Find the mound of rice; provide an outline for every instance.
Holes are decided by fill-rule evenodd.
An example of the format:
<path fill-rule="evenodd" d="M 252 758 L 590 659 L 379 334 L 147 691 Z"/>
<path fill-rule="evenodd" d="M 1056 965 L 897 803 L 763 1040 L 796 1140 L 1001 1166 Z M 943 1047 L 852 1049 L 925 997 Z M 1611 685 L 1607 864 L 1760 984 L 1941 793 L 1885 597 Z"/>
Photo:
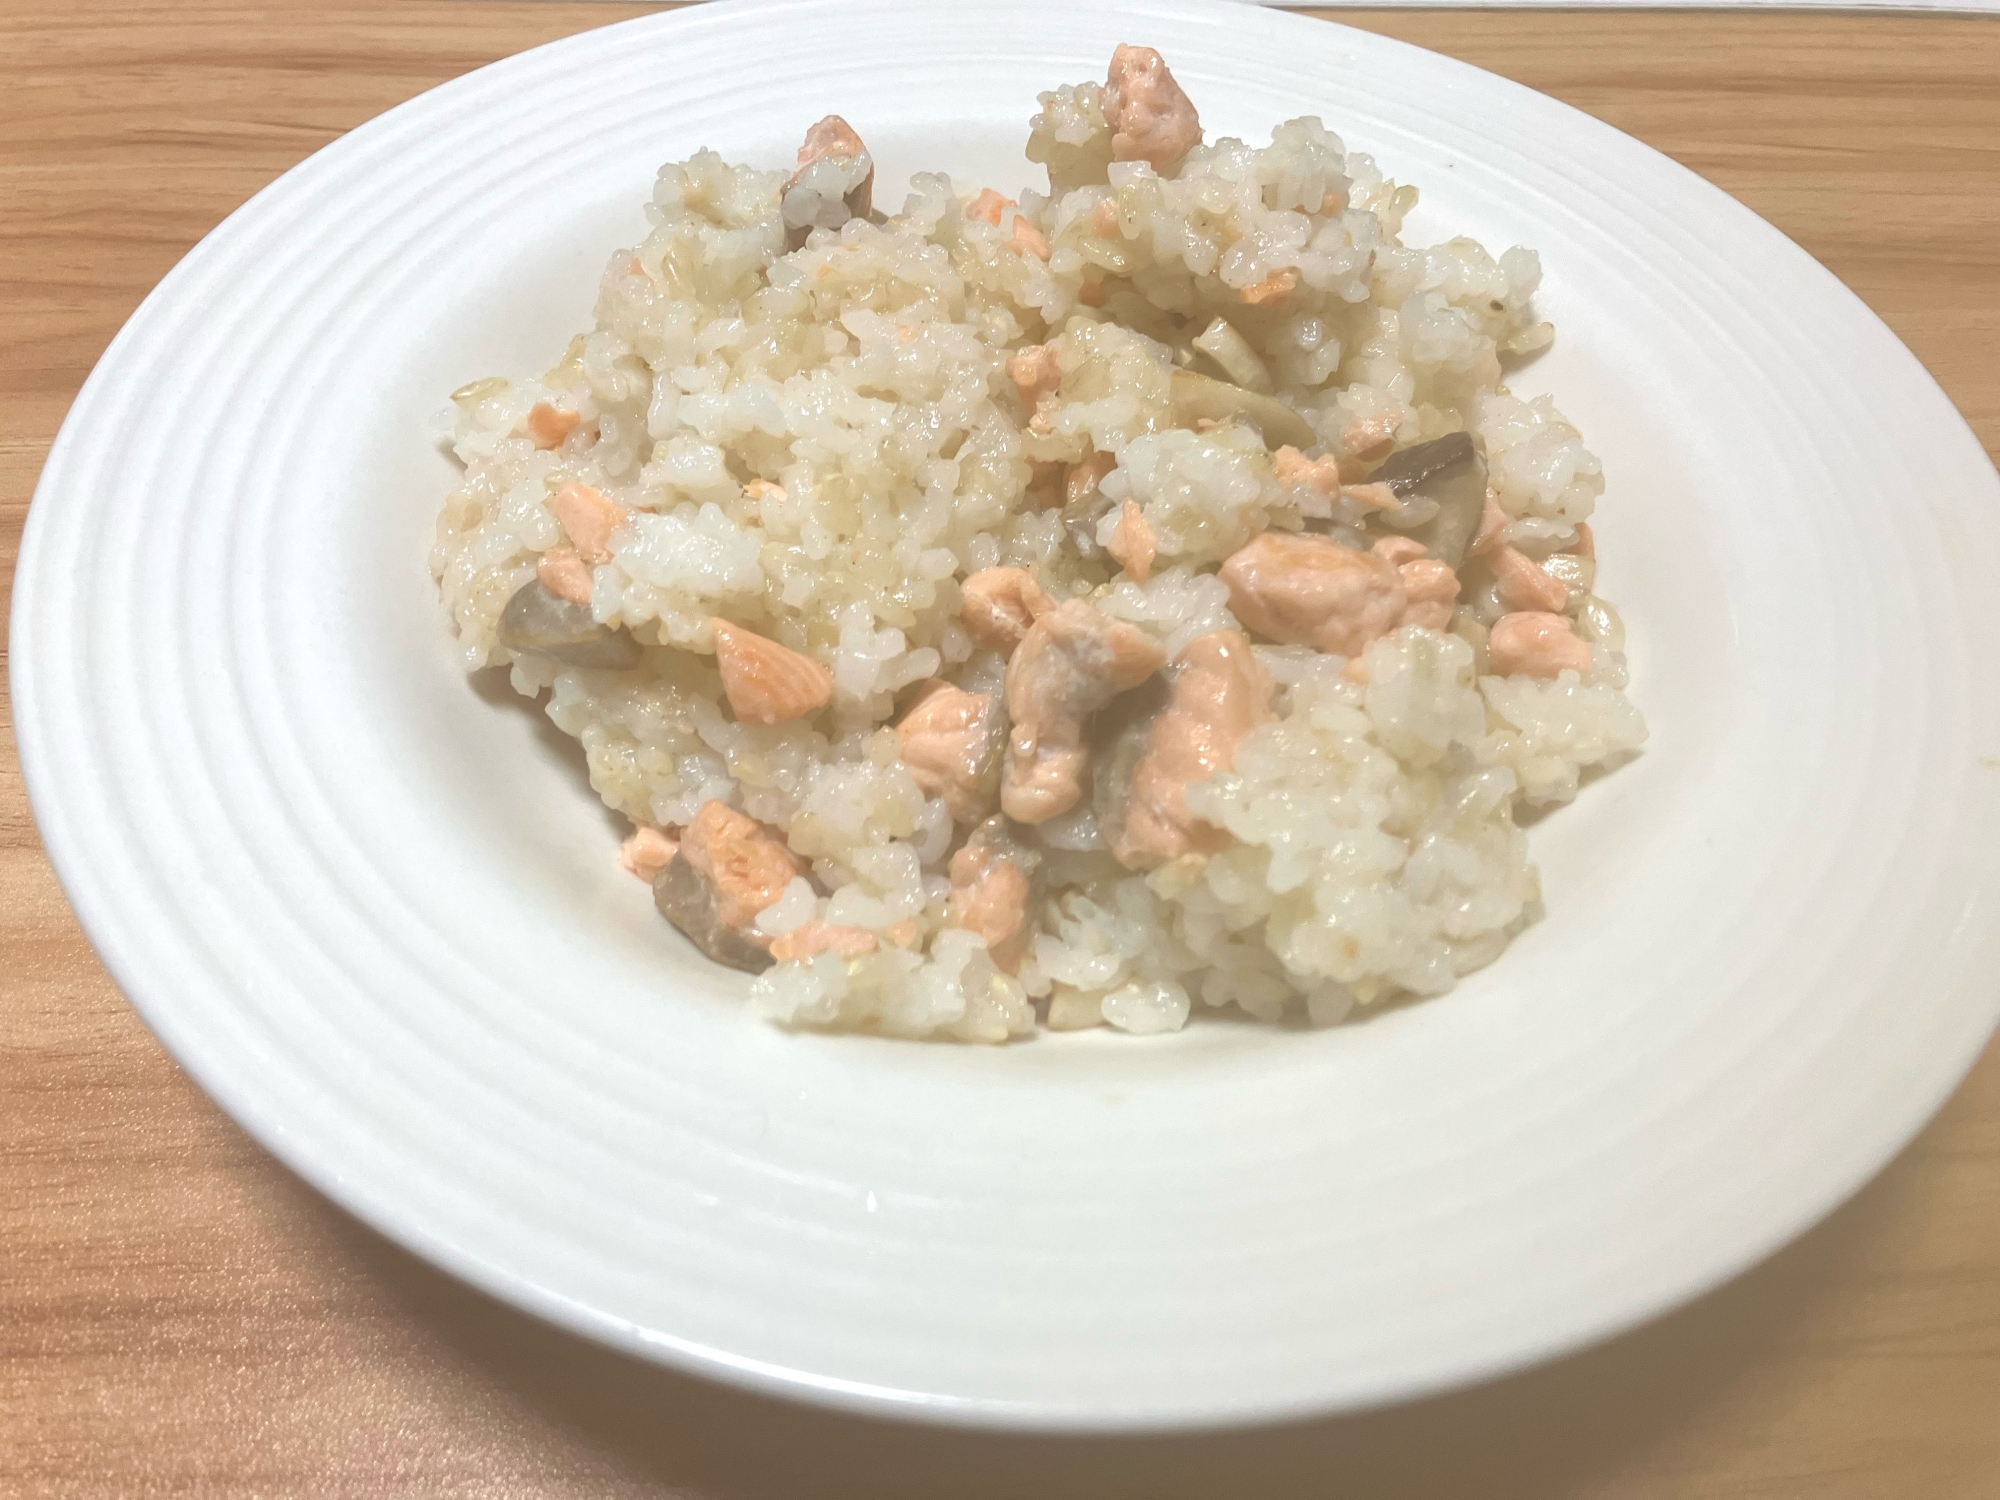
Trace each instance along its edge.
<path fill-rule="evenodd" d="M 1502 367 L 1553 337 L 1530 307 L 1541 269 L 1531 249 L 1494 256 L 1467 238 L 1409 248 L 1399 231 L 1417 196 L 1310 117 L 1280 124 L 1266 147 L 1215 139 L 1162 166 L 1128 151 L 1107 86 L 1089 82 L 1042 94 L 1026 148 L 1051 185 L 1012 204 L 939 174 L 918 175 L 899 214 L 853 211 L 849 157 L 794 172 L 732 165 L 708 150 L 660 170 L 644 243 L 609 257 L 590 329 L 541 377 L 481 380 L 455 394 L 455 448 L 464 476 L 444 504 L 430 561 L 467 671 L 498 666 L 584 748 L 595 791 L 667 849 L 712 801 L 742 811 L 790 849 L 798 871 L 747 934 L 762 946 L 820 922 L 869 937 L 771 965 L 748 986 L 757 1011 L 786 1024 L 999 1042 L 1047 1027 L 1173 1032 L 1202 1006 L 1328 1024 L 1398 996 L 1439 994 L 1538 915 L 1538 880 L 1515 809 L 1571 799 L 1582 772 L 1629 756 L 1646 732 L 1627 695 L 1621 622 L 1599 595 L 1586 521 L 1604 486 L 1600 465 L 1551 401 L 1509 395 Z M 1077 599 L 1150 639 L 1170 661 L 1205 634 L 1242 629 L 1219 566 L 1261 533 L 1310 530 L 1360 550 L 1385 536 L 1365 477 L 1387 453 L 1469 432 L 1490 486 L 1480 540 L 1551 576 L 1579 655 L 1560 672 L 1495 674 L 1488 632 L 1509 609 L 1504 577 L 1468 555 L 1446 628 L 1404 622 L 1345 655 L 1251 637 L 1273 697 L 1228 764 L 1184 789 L 1202 851 L 1144 869 L 1114 858 L 1087 793 L 1074 811 L 1007 832 L 1037 863 L 1027 928 L 1006 961 L 952 908 L 953 855 L 997 802 L 959 818 L 905 763 L 894 727 L 918 685 L 940 680 L 999 702 L 1010 664 L 966 627 L 961 582 L 987 569 L 1025 568 L 1053 601 Z M 508 602 L 574 550 L 594 624 L 637 643 L 633 665 L 602 666 L 500 643 Z M 767 725 L 734 713 L 715 655 L 718 618 L 820 662 L 832 687 L 819 711 Z M 1316 440 L 1282 461 L 1268 406 L 1190 420 L 1174 399 L 1177 370 L 1279 402 Z M 556 496 L 581 484 L 617 506 L 615 527 L 594 554 L 557 514 Z M 1121 566 L 1112 532 L 1135 509 L 1154 551 L 1149 565 Z M 1094 512 L 1078 525 L 1064 479 L 1089 463 L 1102 475 Z M 1026 388 L 1009 357 L 1047 349 L 1047 389 Z"/>

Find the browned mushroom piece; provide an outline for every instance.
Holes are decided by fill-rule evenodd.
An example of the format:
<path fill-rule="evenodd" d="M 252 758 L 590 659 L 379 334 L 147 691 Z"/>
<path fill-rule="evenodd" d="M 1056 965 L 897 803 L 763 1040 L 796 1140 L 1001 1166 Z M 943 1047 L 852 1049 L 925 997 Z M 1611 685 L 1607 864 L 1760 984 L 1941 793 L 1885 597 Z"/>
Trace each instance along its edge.
<path fill-rule="evenodd" d="M 1107 617 L 1082 600 L 1071 599 L 1037 618 L 1008 663 L 1003 699 L 1012 722 L 1001 788 L 1001 807 L 1008 817 L 1024 824 L 1040 824 L 1066 813 L 1083 798 L 1090 755 L 1085 740 L 1089 718 L 1119 695 L 1140 685 L 1163 665 L 1164 653 L 1147 635 L 1127 623 Z"/>
<path fill-rule="evenodd" d="M 1087 487 L 1077 486 L 1069 495 L 1060 513 L 1060 518 L 1065 530 L 1081 557 L 1091 559 L 1101 556 L 1105 550 L 1097 540 L 1098 526 L 1104 516 L 1114 509 L 1116 503 L 1096 485 Z"/>
<path fill-rule="evenodd" d="M 590 607 L 557 597 L 537 581 L 530 581 L 515 593 L 504 608 L 496 628 L 497 640 L 511 652 L 543 654 L 568 665 L 605 670 L 628 670 L 639 665 L 644 654 L 641 644 L 622 628 L 612 628 L 597 621 Z"/>
<path fill-rule="evenodd" d="M 757 915 L 781 897 L 791 880 L 802 873 L 802 865 L 782 841 L 756 820 L 716 799 L 702 805 L 686 830 L 675 856 L 654 878 L 656 907 L 711 960 L 753 973 L 771 965 L 770 943 L 753 926 Z"/>
<path fill-rule="evenodd" d="M 1063 501 L 1060 517 L 1066 531 L 1082 557 L 1088 559 L 1098 557 L 1103 550 L 1096 539 L 1097 525 L 1113 506 L 1113 501 L 1103 492 L 1102 483 L 1116 466 L 1116 457 L 1108 452 L 1094 451 L 1081 460 L 1069 466 L 1064 478 Z"/>
<path fill-rule="evenodd" d="M 1382 513 L 1381 523 L 1402 530 L 1425 546 L 1429 556 L 1456 570 L 1479 531 L 1485 507 L 1487 484 L 1487 466 L 1469 433 L 1461 431 L 1390 454 L 1368 477 L 1371 484 L 1387 484 L 1399 500 L 1424 499 L 1434 503 L 1437 509 L 1418 524 L 1400 527 L 1392 513 Z"/>
<path fill-rule="evenodd" d="M 715 886 L 683 854 L 677 853 L 653 880 L 655 907 L 707 957 L 720 964 L 751 973 L 759 973 L 773 965 L 774 957 L 763 945 L 722 921 Z"/>
<path fill-rule="evenodd" d="M 1219 316 L 1213 319 L 1202 333 L 1191 340 L 1191 347 L 1208 357 L 1237 386 L 1257 394 L 1269 395 L 1274 390 L 1274 380 L 1268 367 L 1247 338 L 1229 321 Z"/>
<path fill-rule="evenodd" d="M 1176 369 L 1170 376 L 1172 417 L 1177 424 L 1190 427 L 1203 419 L 1220 422 L 1241 418 L 1252 422 L 1260 431 L 1267 445 L 1291 445 L 1303 449 L 1317 445 L 1320 437 L 1305 416 L 1274 397 L 1188 370 Z"/>

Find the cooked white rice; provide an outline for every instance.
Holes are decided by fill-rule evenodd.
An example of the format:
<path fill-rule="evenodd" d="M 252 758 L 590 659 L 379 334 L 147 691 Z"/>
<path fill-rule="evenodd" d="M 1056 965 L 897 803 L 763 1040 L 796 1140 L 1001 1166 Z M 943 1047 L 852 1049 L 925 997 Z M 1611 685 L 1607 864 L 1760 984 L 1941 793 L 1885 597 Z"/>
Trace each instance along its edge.
<path fill-rule="evenodd" d="M 748 985 L 757 1011 L 783 1024 L 987 1040 L 1101 1024 L 1138 1034 L 1177 1030 L 1204 1007 L 1326 1024 L 1400 996 L 1437 994 L 1497 955 L 1539 911 L 1538 880 L 1515 809 L 1574 797 L 1580 774 L 1633 752 L 1646 729 L 1626 695 L 1622 630 L 1577 533 L 1605 486 L 1599 463 L 1549 399 L 1518 400 L 1501 383 L 1505 363 L 1553 337 L 1530 307 L 1541 269 L 1531 249 L 1494 256 L 1468 238 L 1408 248 L 1399 231 L 1417 196 L 1310 117 L 1281 124 L 1263 148 L 1224 138 L 1195 147 L 1172 175 L 1113 157 L 1100 84 L 1044 93 L 1027 146 L 1053 183 L 990 222 L 966 214 L 978 186 L 919 174 L 900 213 L 820 228 L 788 253 L 784 171 L 735 166 L 709 150 L 660 170 L 643 243 L 609 257 L 592 326 L 541 377 L 482 380 L 453 398 L 462 480 L 443 505 L 431 561 L 466 670 L 499 666 L 585 749 L 593 788 L 635 824 L 674 832 L 717 798 L 776 831 L 809 869 L 755 923 L 764 939 L 822 920 L 878 935 L 875 951 L 778 963 Z M 1509 543 L 1562 577 L 1590 667 L 1549 678 L 1492 675 L 1485 638 L 1504 607 L 1472 561 L 1447 634 L 1410 623 L 1367 644 L 1359 665 L 1303 646 L 1258 644 L 1279 715 L 1240 743 L 1232 768 L 1187 788 L 1186 809 L 1228 836 L 1217 853 L 1129 871 L 1107 852 L 1089 806 L 1016 834 L 1044 855 L 1032 942 L 1012 975 L 949 913 L 947 863 L 968 830 L 910 774 L 892 730 L 902 690 L 929 678 L 997 694 L 1007 666 L 961 623 L 960 580 L 1001 564 L 1028 568 L 1055 598 L 1082 597 L 1176 653 L 1202 634 L 1239 627 L 1216 567 L 1258 533 L 1307 525 L 1314 495 L 1281 479 L 1255 422 L 1181 425 L 1172 412 L 1171 373 L 1184 365 L 1276 394 L 1337 458 L 1469 430 L 1482 452 Z M 637 670 L 593 670 L 498 644 L 501 610 L 566 536 L 550 502 L 569 483 L 593 486 L 627 514 L 589 578 L 591 614 L 647 647 Z M 803 652 L 831 669 L 832 700 L 820 714 L 768 727 L 736 720 L 723 693 L 709 620 L 718 616 Z M 1116 458 L 1102 494 L 1138 506 L 1158 548 L 1143 584 L 1041 505 L 1050 475 L 1096 451 Z M 1067 380 L 1033 422 L 1006 369 L 1010 352 L 1053 339 Z M 528 431 L 538 405 L 576 414 L 575 430 L 550 447 Z M 1326 521 L 1336 538 L 1367 541 L 1345 511 Z M 1276 275 L 1289 293 L 1249 303 Z"/>

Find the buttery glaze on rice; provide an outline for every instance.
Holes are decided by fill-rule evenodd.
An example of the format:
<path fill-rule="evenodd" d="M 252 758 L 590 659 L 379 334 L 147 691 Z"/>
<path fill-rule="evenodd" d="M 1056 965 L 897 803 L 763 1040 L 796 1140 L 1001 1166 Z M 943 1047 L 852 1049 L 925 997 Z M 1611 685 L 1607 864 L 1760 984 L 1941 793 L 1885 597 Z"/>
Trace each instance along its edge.
<path fill-rule="evenodd" d="M 1415 197 L 1310 117 L 1280 124 L 1267 147 L 1202 138 L 1195 111 L 1156 52 L 1121 46 L 1106 79 L 1043 93 L 1026 149 L 1051 186 L 1020 201 L 920 174 L 900 214 L 878 213 L 866 146 L 837 116 L 813 126 L 793 172 L 734 167 L 707 150 L 658 174 L 645 243 L 610 258 L 591 330 L 541 379 L 480 381 L 454 394 L 462 482 L 445 503 L 431 560 L 467 669 L 498 665 L 586 750 L 593 787 L 636 826 L 621 856 L 702 953 L 751 972 L 757 1010 L 780 1023 L 998 1041 L 1048 1027 L 1178 1030 L 1196 1004 L 1328 1024 L 1401 994 L 1434 995 L 1493 958 L 1538 911 L 1538 883 L 1514 809 L 1572 798 L 1582 770 L 1625 758 L 1646 735 L 1626 692 L 1621 622 L 1595 590 L 1589 515 L 1603 487 L 1600 465 L 1550 401 L 1507 394 L 1502 363 L 1552 339 L 1529 305 L 1541 271 L 1533 251 L 1400 242 Z"/>

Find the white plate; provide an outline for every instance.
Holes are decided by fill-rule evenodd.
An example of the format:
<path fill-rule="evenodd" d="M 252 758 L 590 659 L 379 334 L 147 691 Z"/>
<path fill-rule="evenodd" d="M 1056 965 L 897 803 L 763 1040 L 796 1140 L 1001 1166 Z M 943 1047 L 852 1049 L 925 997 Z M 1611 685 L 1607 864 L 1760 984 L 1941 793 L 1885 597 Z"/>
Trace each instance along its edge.
<path fill-rule="evenodd" d="M 632 1351 L 770 1391 L 945 1420 L 1086 1428 L 1239 1421 L 1380 1402 L 1508 1368 L 1623 1328 L 1723 1279 L 1807 1226 L 1881 1166 L 1942 1101 L 1989 1035 L 2000 999 L 2000 699 L 1995 689 L 2000 482 L 1966 427 L 1908 351 L 1820 266 L 1717 189 L 1602 124 L 1508 82 L 1397 43 L 1297 17 L 1194 0 L 948 7 L 912 0 L 707 7 L 594 32 L 482 70 L 376 119 L 286 175 L 191 252 L 119 334 L 74 406 L 37 490 L 16 591 L 13 670 L 21 749 L 43 835 L 77 910 L 116 978 L 177 1057 L 260 1140 L 325 1192 L 398 1240 L 507 1300 Z M 1647 754 L 1532 831 L 1550 915 L 1451 996 L 1318 1034 L 1208 1020 L 1167 1041 L 1088 1033 L 996 1050 L 779 1033 L 744 1013 L 741 977 L 699 965 L 610 858 L 615 834 L 551 729 L 454 671 L 423 557 L 449 472 L 424 423 L 464 379 L 543 366 L 587 317 L 604 255 L 634 238 L 655 165 L 705 146 L 774 165 L 827 109 L 859 125 L 890 184 L 925 166 L 1014 188 L 1035 90 L 1094 75 L 1121 38 L 1160 46 L 1217 132 L 1251 135 L 1310 111 L 1427 195 L 1415 232 L 1539 246 L 1559 343 L 1519 384 L 1553 390 L 1608 465 L 1600 554 L 1631 626 L 1634 693 L 1655 729 Z"/>

